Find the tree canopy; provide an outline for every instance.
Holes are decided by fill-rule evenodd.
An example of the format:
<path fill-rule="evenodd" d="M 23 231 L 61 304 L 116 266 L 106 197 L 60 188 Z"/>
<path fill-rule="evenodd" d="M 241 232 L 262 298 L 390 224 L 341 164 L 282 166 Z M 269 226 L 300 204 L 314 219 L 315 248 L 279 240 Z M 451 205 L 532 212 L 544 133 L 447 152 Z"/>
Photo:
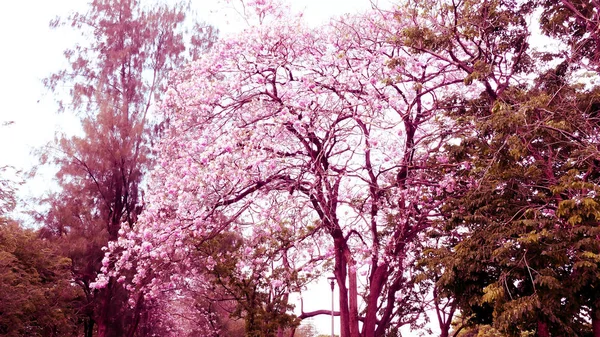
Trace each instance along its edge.
<path fill-rule="evenodd" d="M 105 289 L 91 289 L 90 285 L 96 278 L 102 265 L 103 248 L 116 240 L 122 222 L 132 227 L 144 205 L 142 185 L 144 174 L 152 165 L 151 145 L 158 132 L 159 120 L 151 113 L 165 89 L 170 71 L 195 57 L 214 42 L 216 30 L 186 18 L 189 5 L 183 2 L 171 4 L 133 0 L 95 0 L 90 2 L 88 12 L 74 13 L 65 18 L 58 18 L 50 23 L 52 28 L 59 28 L 66 24 L 82 32 L 85 40 L 64 52 L 69 67 L 53 74 L 44 80 L 44 84 L 59 97 L 60 111 L 78 114 L 81 120 L 82 135 L 59 135 L 56 140 L 42 151 L 41 161 L 57 166 L 56 180 L 60 188 L 42 201 L 49 210 L 40 215 L 43 237 L 52 240 L 72 262 L 71 270 L 75 281 L 85 293 L 85 299 L 80 305 L 79 312 L 82 316 L 84 335 L 90 337 L 97 331 L 98 336 L 134 336 L 144 312 L 153 305 L 139 300 L 131 308 L 124 288 L 113 279 Z M 61 90 L 69 87 L 67 95 Z"/>
<path fill-rule="evenodd" d="M 384 337 L 438 326 L 441 336 L 600 336 L 600 226 L 600 3 L 596 0 L 405 0 L 391 6 L 343 16 L 312 28 L 281 0 L 242 1 L 241 14 L 248 25 L 243 32 L 216 40 L 214 28 L 187 22 L 189 3 L 147 5 L 137 0 L 93 0 L 88 11 L 53 21 L 54 29 L 68 23 L 88 39 L 65 52 L 69 67 L 52 75 L 43 83 L 58 96 L 62 110 L 79 114 L 83 132 L 77 136 L 61 135 L 42 152 L 42 161 L 56 165 L 59 189 L 45 199 L 40 232 L 27 230 L 3 216 L 17 203 L 12 183 L 0 177 L 0 335 L 169 336 L 231 336 L 276 337 L 318 334 L 306 321 L 318 315 L 338 315 L 341 337 Z M 331 274 L 339 291 L 335 313 L 327 306 L 310 312 L 296 307 L 292 297 Z M 542 47 L 540 36 L 551 45 Z"/>
<path fill-rule="evenodd" d="M 238 232 L 248 255 L 236 262 L 237 272 L 250 277 L 253 270 L 262 270 L 262 277 L 271 280 L 262 290 L 266 293 L 299 291 L 289 282 L 292 274 L 310 275 L 317 262 L 330 260 L 340 291 L 341 336 L 382 336 L 405 324 L 416 324 L 428 305 L 421 292 L 431 288 L 436 310 L 451 315 L 438 321 L 446 336 L 456 308 L 473 323 L 492 324 L 503 333 L 514 334 L 529 330 L 546 337 L 550 330 L 584 334 L 586 317 L 594 321 L 595 299 L 573 289 L 593 289 L 595 276 L 576 278 L 584 284 L 567 281 L 575 275 L 588 275 L 596 270 L 594 238 L 597 224 L 597 148 L 594 91 L 577 83 L 580 70 L 593 69 L 596 53 L 586 49 L 594 35 L 582 34 L 581 28 L 558 30 L 571 17 L 580 25 L 594 26 L 598 13 L 585 5 L 567 2 L 453 1 L 415 1 L 393 10 L 378 9 L 358 15 L 346 16 L 318 28 L 307 28 L 299 18 L 288 16 L 284 5 L 271 2 L 251 3 L 258 21 L 239 38 L 231 37 L 216 44 L 214 49 L 178 73 L 161 110 L 172 123 L 158 146 L 158 164 L 151 177 L 147 207 L 134 230 L 124 227 L 117 245 L 105 258 L 117 261 L 98 281 L 98 287 L 107 282 L 102 277 L 123 275 L 137 263 L 134 277 L 127 280 L 134 291 L 160 292 L 168 280 L 193 278 L 210 284 L 212 280 L 199 270 L 196 252 L 202 243 L 224 232 Z M 532 48 L 529 22 L 540 8 L 551 18 L 541 22 L 543 32 L 575 47 L 562 55 Z M 204 260 L 209 269 L 227 262 L 226 254 Z M 410 278 L 414 271 L 421 270 L 419 279 Z M 281 235 L 290 240 L 268 240 Z"/>

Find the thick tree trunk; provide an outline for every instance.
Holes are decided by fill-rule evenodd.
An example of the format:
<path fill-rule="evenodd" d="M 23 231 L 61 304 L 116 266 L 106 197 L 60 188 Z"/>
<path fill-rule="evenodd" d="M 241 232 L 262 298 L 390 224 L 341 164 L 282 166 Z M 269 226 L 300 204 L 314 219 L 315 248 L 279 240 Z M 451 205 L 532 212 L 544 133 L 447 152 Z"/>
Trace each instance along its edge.
<path fill-rule="evenodd" d="M 596 337 L 600 337 L 600 308 L 596 307 L 595 305 L 592 309 L 592 326 L 593 336 Z"/>
<path fill-rule="evenodd" d="M 339 286 L 339 298 L 340 320 L 340 337 L 350 337 L 350 332 L 348 302 L 348 291 L 345 285 L 345 271 L 342 276 L 341 273 L 336 273 L 336 280 Z"/>
<path fill-rule="evenodd" d="M 107 333 L 107 325 L 99 322 L 98 327 L 98 336 L 96 337 L 106 337 Z"/>
<path fill-rule="evenodd" d="M 363 335 L 366 337 L 375 337 L 376 335 L 378 303 L 377 302 L 383 286 L 383 281 L 387 273 L 387 265 L 379 266 L 375 263 L 373 267 L 372 276 L 370 280 L 365 319 L 363 323 Z"/>
<path fill-rule="evenodd" d="M 283 302 L 286 306 L 288 304 L 289 300 L 289 293 L 286 292 L 282 297 L 282 304 Z M 284 337 L 284 327 L 280 326 L 277 329 L 277 337 Z M 287 261 L 287 256 L 284 255 L 284 263 L 288 269 L 290 267 L 289 263 Z"/>
<path fill-rule="evenodd" d="M 539 337 L 550 337 L 550 335 L 548 327 L 546 322 L 539 320 L 538 319 L 537 326 L 537 332 L 536 336 Z"/>
<path fill-rule="evenodd" d="M 335 255 L 335 261 L 334 274 L 336 278 L 336 281 L 339 287 L 339 300 L 340 322 L 340 337 L 351 337 L 350 331 L 349 308 L 348 290 L 346 286 L 346 278 L 347 264 L 346 257 L 344 253 L 345 249 L 345 243 L 344 238 L 341 236 L 334 238 Z"/>
<path fill-rule="evenodd" d="M 454 317 L 454 313 L 456 309 L 456 308 L 455 304 L 453 304 L 450 312 L 447 317 L 445 322 L 440 322 L 440 328 L 441 330 L 440 337 L 448 337 L 449 335 L 450 328 L 452 327 L 452 318 Z"/>
<path fill-rule="evenodd" d="M 143 309 L 144 302 L 144 298 L 142 294 L 139 294 L 136 303 L 136 305 L 134 313 L 134 317 L 133 321 L 130 326 L 127 333 L 127 337 L 133 337 L 138 329 L 141 318 L 141 314 Z"/>
<path fill-rule="evenodd" d="M 109 336 L 109 332 L 110 308 L 114 285 L 112 279 L 108 282 L 107 286 L 99 291 L 98 295 L 100 298 L 100 306 L 96 321 L 98 326 L 98 332 L 97 337 L 105 337 Z"/>
<path fill-rule="evenodd" d="M 360 336 L 358 320 L 358 293 L 357 278 L 356 273 L 355 264 L 351 257 L 348 249 L 346 249 L 348 263 L 349 293 L 349 328 L 351 337 L 358 337 Z"/>
<path fill-rule="evenodd" d="M 94 321 L 92 317 L 90 316 L 86 318 L 84 322 L 84 337 L 93 337 L 93 333 Z"/>

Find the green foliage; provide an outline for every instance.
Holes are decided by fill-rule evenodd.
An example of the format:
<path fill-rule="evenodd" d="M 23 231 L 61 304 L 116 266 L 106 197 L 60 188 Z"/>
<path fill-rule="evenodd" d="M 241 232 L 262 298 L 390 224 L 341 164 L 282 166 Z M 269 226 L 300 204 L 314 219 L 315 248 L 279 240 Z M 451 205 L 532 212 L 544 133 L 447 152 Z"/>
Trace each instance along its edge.
<path fill-rule="evenodd" d="M 521 336 L 522 332 L 544 334 L 543 325 L 557 335 L 584 335 L 590 332 L 590 318 L 594 319 L 600 305 L 592 293 L 598 286 L 600 245 L 595 238 L 599 236 L 600 202 L 599 98 L 599 88 L 588 83 L 577 70 L 598 70 L 599 21 L 589 1 L 573 0 L 512 3 L 508 1 L 473 1 L 460 2 L 414 1 L 413 19 L 417 26 L 402 33 L 403 40 L 418 52 L 434 55 L 444 55 L 465 72 L 464 83 L 480 83 L 485 87 L 478 98 L 449 97 L 447 114 L 455 123 L 457 143 L 445 149 L 454 164 L 469 163 L 469 170 L 455 172 L 456 186 L 469 186 L 444 199 L 444 219 L 430 234 L 429 246 L 420 263 L 424 271 L 419 282 L 434 282 L 438 296 L 458 303 L 466 327 L 460 335 L 470 336 L 485 335 L 482 329 L 495 329 L 493 335 Z M 537 9 L 543 10 L 541 21 L 542 31 L 571 47 L 564 55 L 532 52 L 526 42 L 529 29 L 524 19 Z M 441 26 L 422 28 L 419 24 L 421 15 L 436 17 Z M 535 79 L 525 83 L 508 79 L 520 73 Z M 504 82 L 501 68 L 507 66 L 513 71 Z M 533 68 L 534 61 L 543 67 Z"/>
<path fill-rule="evenodd" d="M 465 328 L 460 331 L 455 337 L 505 337 L 506 335 L 501 333 L 501 332 L 489 325 L 476 325 L 476 326 Z M 520 337 L 528 337 L 533 335 L 527 332 L 522 332 Z"/>
<path fill-rule="evenodd" d="M 464 138 L 455 154 L 459 158 L 469 158 L 474 165 L 467 178 L 477 182 L 473 189 L 466 191 L 456 204 L 449 201 L 449 205 L 460 205 L 449 219 L 452 229 L 464 231 L 461 241 L 443 252 L 436 252 L 434 259 L 443 267 L 444 274 L 437 283 L 458 298 L 463 313 L 471 317 L 472 322 L 493 322 L 494 327 L 510 336 L 518 336 L 523 331 L 535 331 L 540 321 L 547 323 L 551 331 L 582 335 L 590 328 L 581 314 L 591 316 L 596 300 L 588 291 L 597 287 L 598 256 L 600 245 L 594 238 L 598 236 L 600 172 L 598 147 L 595 135 L 599 132 L 597 119 L 578 107 L 579 97 L 587 97 L 591 94 L 563 83 L 561 87 L 546 85 L 549 79 L 541 76 L 536 89 L 508 88 L 500 100 L 489 104 L 489 115 L 480 116 L 480 107 L 463 112 L 461 120 L 473 127 L 473 134 Z M 494 311 L 483 313 L 479 311 L 479 306 L 488 306 Z M 462 287 L 453 287 L 453 282 L 463 282 Z"/>
<path fill-rule="evenodd" d="M 289 289 L 296 289 L 306 282 L 288 267 L 284 265 L 277 267 L 269 266 L 270 262 L 253 263 L 250 271 L 246 272 L 240 270 L 237 266 L 240 261 L 251 261 L 255 258 L 271 257 L 264 260 L 270 261 L 280 247 L 289 243 L 293 236 L 283 230 L 278 236 L 261 239 L 252 245 L 251 254 L 245 249 L 247 245 L 240 236 L 234 233 L 221 233 L 209 239 L 196 244 L 198 259 L 202 261 L 209 259 L 216 262 L 202 271 L 212 277 L 215 287 L 213 294 L 222 293 L 223 298 L 234 300 L 234 308 L 230 316 L 235 319 L 243 319 L 245 323 L 245 335 L 251 337 L 267 337 L 276 336 L 278 331 L 298 327 L 300 322 L 295 315 L 288 313 L 293 310 L 293 306 L 288 303 Z M 276 279 L 284 279 L 285 286 L 273 286 L 270 281 Z M 268 278 L 267 271 L 271 274 Z"/>
<path fill-rule="evenodd" d="M 0 218 L 0 336 L 79 336 L 75 312 L 74 303 L 83 295 L 78 288 L 72 284 L 70 277 L 70 260 L 57 254 L 51 245 L 37 237 L 37 233 L 30 230 L 22 229 L 17 223 Z"/>

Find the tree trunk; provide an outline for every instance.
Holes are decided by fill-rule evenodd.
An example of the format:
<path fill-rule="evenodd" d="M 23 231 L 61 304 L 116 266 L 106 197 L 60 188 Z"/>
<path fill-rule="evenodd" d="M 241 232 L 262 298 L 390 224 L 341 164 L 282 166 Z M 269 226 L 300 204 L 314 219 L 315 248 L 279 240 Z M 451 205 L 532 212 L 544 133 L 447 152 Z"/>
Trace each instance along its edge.
<path fill-rule="evenodd" d="M 339 298 L 340 320 L 340 337 L 350 337 L 349 313 L 348 306 L 348 291 L 345 285 L 345 272 L 340 276 L 337 275 L 341 273 L 336 273 L 336 279 L 339 286 Z"/>
<path fill-rule="evenodd" d="M 112 279 L 108 282 L 107 286 L 99 291 L 97 296 L 101 297 L 100 298 L 100 306 L 98 314 L 97 312 L 97 317 L 98 333 L 97 337 L 104 337 L 108 336 L 110 309 L 110 307 L 114 285 Z"/>
<path fill-rule="evenodd" d="M 356 271 L 355 267 L 355 263 L 352 258 L 348 249 L 345 250 L 348 256 L 347 260 L 348 262 L 349 294 L 349 328 L 351 337 L 358 337 L 360 336 L 358 320 L 358 292 Z"/>
<path fill-rule="evenodd" d="M 143 307 L 144 298 L 142 294 L 139 294 L 136 302 L 136 306 L 134 312 L 134 316 L 133 321 L 130 326 L 128 330 L 127 337 L 133 337 L 138 329 L 139 324 L 141 319 L 141 315 Z"/>
<path fill-rule="evenodd" d="M 107 328 L 106 324 L 102 323 L 99 322 L 98 327 L 98 336 L 96 337 L 105 337 L 107 334 L 106 328 Z"/>
<path fill-rule="evenodd" d="M 596 337 L 600 337 L 600 310 L 597 306 L 593 306 L 592 309 L 592 326 L 593 336 Z"/>
<path fill-rule="evenodd" d="M 538 319 L 537 326 L 537 332 L 536 336 L 539 337 L 550 337 L 550 335 L 547 324 L 546 322 L 539 320 Z"/>
<path fill-rule="evenodd" d="M 334 274 L 336 278 L 336 281 L 339 287 L 339 300 L 340 322 L 340 337 L 351 337 L 350 331 L 348 291 L 345 283 L 346 281 L 347 264 L 346 257 L 344 253 L 345 249 L 345 242 L 343 236 L 341 236 L 334 238 L 335 260 Z"/>
<path fill-rule="evenodd" d="M 374 337 L 377 335 L 376 330 L 377 324 L 378 298 L 383 286 L 384 280 L 387 274 L 387 266 L 383 265 L 378 267 L 376 263 L 373 266 L 372 275 L 369 286 L 369 294 L 367 300 L 367 306 L 365 318 L 363 325 L 363 335 L 366 337 Z"/>
<path fill-rule="evenodd" d="M 93 337 L 93 333 L 94 321 L 91 315 L 84 320 L 84 337 Z"/>

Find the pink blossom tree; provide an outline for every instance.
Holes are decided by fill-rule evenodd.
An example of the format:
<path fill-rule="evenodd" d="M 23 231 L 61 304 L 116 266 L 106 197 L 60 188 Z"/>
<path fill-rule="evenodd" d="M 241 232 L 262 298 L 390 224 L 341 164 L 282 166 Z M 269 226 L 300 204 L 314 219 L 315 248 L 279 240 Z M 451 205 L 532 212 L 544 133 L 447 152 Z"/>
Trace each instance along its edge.
<path fill-rule="evenodd" d="M 114 269 L 106 270 L 95 286 L 101 286 L 107 276 L 127 275 L 126 270 L 135 269 L 134 278 L 120 277 L 133 290 L 154 297 L 164 289 L 194 279 L 198 287 L 211 288 L 205 272 L 225 260 L 225 255 L 215 255 L 199 260 L 198 247 L 223 232 L 235 232 L 243 238 L 243 248 L 236 263 L 237 273 L 249 275 L 260 269 L 265 291 L 280 291 L 281 297 L 301 289 L 301 282 L 288 282 L 292 275 L 309 276 L 322 269 L 321 261 L 331 261 L 338 287 L 342 337 L 383 336 L 387 330 L 416 321 L 420 310 L 412 311 L 407 303 L 411 297 L 407 273 L 415 253 L 415 244 L 439 213 L 440 200 L 436 196 L 455 188 L 451 176 L 429 174 L 430 165 L 444 165 L 438 151 L 450 135 L 439 113 L 441 99 L 461 88 L 463 81 L 458 72 L 444 60 L 424 53 L 414 57 L 397 36 L 410 24 L 391 12 L 376 10 L 356 16 L 348 16 L 316 29 L 307 28 L 298 17 L 285 16 L 268 2 L 256 1 L 253 5 L 259 22 L 238 36 L 223 39 L 208 53 L 176 75 L 162 110 L 170 123 L 165 137 L 158 146 L 159 160 L 151 179 L 145 210 L 133 230 L 124 225 L 118 241 L 110 247 L 104 265 L 115 259 Z"/>

